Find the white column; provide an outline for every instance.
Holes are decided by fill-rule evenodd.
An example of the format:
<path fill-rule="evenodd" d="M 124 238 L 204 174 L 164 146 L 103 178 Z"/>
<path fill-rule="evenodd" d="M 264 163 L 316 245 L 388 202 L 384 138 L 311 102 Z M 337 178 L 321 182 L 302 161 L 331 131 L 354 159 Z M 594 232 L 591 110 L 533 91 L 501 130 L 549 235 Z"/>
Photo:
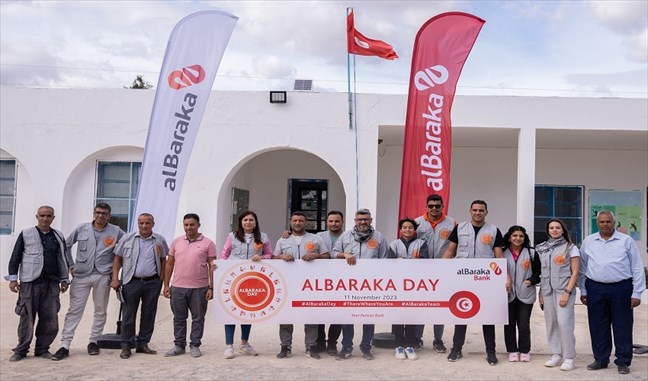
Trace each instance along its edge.
<path fill-rule="evenodd" d="M 518 143 L 517 183 L 517 223 L 527 229 L 529 237 L 533 240 L 534 215 L 535 172 L 536 160 L 536 132 L 534 128 L 524 127 L 519 130 Z"/>

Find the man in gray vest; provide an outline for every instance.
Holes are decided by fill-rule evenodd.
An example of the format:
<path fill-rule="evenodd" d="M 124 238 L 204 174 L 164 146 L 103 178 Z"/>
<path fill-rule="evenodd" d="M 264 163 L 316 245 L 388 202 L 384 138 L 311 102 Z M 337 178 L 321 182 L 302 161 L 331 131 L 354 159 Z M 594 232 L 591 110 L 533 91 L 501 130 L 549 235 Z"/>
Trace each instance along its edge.
<path fill-rule="evenodd" d="M 327 230 L 316 234 L 321 237 L 329 252 L 331 253 L 336 242 L 343 232 L 344 226 L 344 217 L 341 211 L 333 210 L 328 212 L 327 217 Z M 331 356 L 337 356 L 337 342 L 341 334 L 342 329 L 342 325 L 338 324 L 330 324 L 328 331 L 328 341 L 325 329 L 325 325 L 319 325 L 318 330 L 317 347 L 320 352 L 326 351 Z"/>
<path fill-rule="evenodd" d="M 125 359 L 131 358 L 131 348 L 136 345 L 136 353 L 155 355 L 157 352 L 148 346 L 153 333 L 159 295 L 162 288 L 165 262 L 169 249 L 166 241 L 160 234 L 153 233 L 154 219 L 152 215 L 147 213 L 143 213 L 138 216 L 138 231 L 127 234 L 119 242 L 116 248 L 113 266 L 111 287 L 118 291 L 120 287 L 120 282 L 118 278 L 119 270 L 123 267 L 121 276 L 121 288 L 123 311 L 120 358 Z M 135 319 L 141 301 L 140 328 L 139 333 L 136 338 L 135 329 Z"/>
<path fill-rule="evenodd" d="M 15 311 L 20 317 L 18 329 L 18 345 L 13 349 L 14 353 L 9 360 L 13 362 L 21 360 L 27 355 L 33 338 L 35 321 L 38 315 L 38 324 L 36 328 L 36 342 L 34 353 L 36 357 L 51 358 L 49 347 L 58 334 L 58 311 L 60 307 L 60 293 L 67 291 L 69 280 L 68 276 L 69 268 L 66 253 L 65 239 L 63 233 L 50 227 L 56 215 L 51 206 L 40 206 L 37 211 L 37 226 L 24 229 L 17 238 L 8 266 L 9 275 L 4 278 L 9 281 L 9 287 L 12 292 L 19 293 L 18 300 Z"/>
<path fill-rule="evenodd" d="M 280 238 L 277 242 L 272 258 L 292 262 L 296 259 L 301 259 L 305 261 L 311 261 L 315 259 L 329 259 L 330 255 L 328 250 L 319 236 L 306 231 L 306 215 L 302 212 L 297 211 L 292 213 L 290 222 L 291 230 L 291 234 L 286 238 Z M 281 344 L 280 352 L 277 354 L 277 358 L 291 357 L 293 329 L 295 327 L 291 324 L 280 324 L 279 333 Z M 320 356 L 315 347 L 318 333 L 318 325 L 314 324 L 304 324 L 306 352 L 309 357 L 320 360 Z"/>
<path fill-rule="evenodd" d="M 488 211 L 486 202 L 482 200 L 476 200 L 471 203 L 470 210 L 471 220 L 460 224 L 455 227 L 448 238 L 450 242 L 443 258 L 504 258 L 502 249 L 503 243 L 503 238 L 499 229 L 494 225 L 490 224 L 485 221 Z M 467 325 L 455 325 L 453 340 L 453 346 L 447 359 L 452 362 L 460 360 L 463 356 L 461 351 L 465 340 Z M 495 349 L 495 325 L 483 325 L 482 327 L 487 355 L 487 362 L 491 365 L 496 365 L 498 361 Z M 510 279 L 507 275 L 507 288 L 510 288 Z"/>
<path fill-rule="evenodd" d="M 101 335 L 106 322 L 108 301 L 109 301 L 111 276 L 114 255 L 113 251 L 117 242 L 125 234 L 120 228 L 108 222 L 111 216 L 111 206 L 105 203 L 98 203 L 95 207 L 93 213 L 93 221 L 79 225 L 67 238 L 66 245 L 68 252 L 68 260 L 71 265 L 72 282 L 70 286 L 70 297 L 69 306 L 62 331 L 61 346 L 51 359 L 55 361 L 61 360 L 69 356 L 69 350 L 75 331 L 81 321 L 89 296 L 92 291 L 94 309 L 93 322 L 87 350 L 89 355 L 97 355 L 101 352 L 97 342 Z M 77 252 L 75 262 L 71 256 L 71 247 L 77 243 Z"/>
<path fill-rule="evenodd" d="M 344 232 L 337 240 L 333 249 L 333 258 L 345 259 L 349 265 L 355 265 L 358 259 L 380 259 L 387 258 L 388 243 L 383 234 L 373 228 L 372 223 L 373 219 L 369 210 L 364 208 L 356 211 L 354 220 L 355 226 L 351 229 Z M 342 326 L 342 349 L 338 354 L 336 359 L 343 360 L 350 358 L 353 348 L 354 324 L 348 324 Z M 372 348 L 371 343 L 373 339 L 375 328 L 374 324 L 363 324 L 363 332 L 360 347 L 364 360 L 373 360 L 374 356 L 371 351 Z"/>
<path fill-rule="evenodd" d="M 437 194 L 432 194 L 427 197 L 426 202 L 427 212 L 414 220 L 418 225 L 417 232 L 417 237 L 425 240 L 428 248 L 428 258 L 433 259 L 441 259 L 447 249 L 450 242 L 448 238 L 457 223 L 453 218 L 445 215 L 443 198 Z M 434 325 L 434 335 L 433 348 L 436 352 L 445 353 L 447 350 L 442 339 L 444 331 L 444 325 Z M 424 329 L 424 325 L 418 325 L 416 335 L 419 340 L 418 346 L 413 349 L 417 350 L 422 349 L 423 344 L 422 339 Z"/>

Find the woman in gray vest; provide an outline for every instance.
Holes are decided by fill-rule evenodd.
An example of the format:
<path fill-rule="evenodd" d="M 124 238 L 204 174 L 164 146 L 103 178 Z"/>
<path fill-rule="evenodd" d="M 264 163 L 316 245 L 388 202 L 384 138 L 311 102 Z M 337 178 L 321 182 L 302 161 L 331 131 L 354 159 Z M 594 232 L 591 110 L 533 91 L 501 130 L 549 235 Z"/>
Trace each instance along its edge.
<path fill-rule="evenodd" d="M 509 357 L 509 362 L 529 362 L 531 341 L 530 321 L 533 305 L 536 299 L 536 284 L 540 283 L 541 263 L 539 257 L 530 245 L 530 240 L 525 228 L 518 225 L 510 226 L 508 231 L 504 236 L 504 256 L 507 261 L 507 270 L 512 280 L 512 286 L 508 298 L 508 324 L 504 326 L 505 343 Z"/>
<path fill-rule="evenodd" d="M 257 214 L 252 211 L 245 211 L 238 216 L 238 221 L 237 230 L 229 233 L 220 257 L 221 260 L 251 260 L 257 262 L 263 259 L 270 259 L 272 255 L 271 243 L 266 234 L 260 231 Z M 251 328 L 251 324 L 241 324 L 241 344 L 239 348 L 239 353 L 252 356 L 257 356 L 258 352 L 249 343 L 249 339 Z M 233 344 L 236 324 L 225 324 L 225 333 L 226 347 L 224 354 L 224 359 L 232 359 L 235 357 Z"/>
<path fill-rule="evenodd" d="M 541 290 L 539 296 L 540 307 L 544 310 L 546 323 L 547 337 L 552 356 L 544 365 L 548 367 L 554 367 L 562 363 L 559 369 L 567 371 L 573 370 L 575 357 L 574 314 L 575 295 L 574 290 L 578 277 L 580 265 L 580 256 L 579 249 L 572 242 L 565 224 L 560 219 L 551 219 L 546 226 L 546 233 L 550 239 L 536 246 L 536 251 L 541 261 Z"/>

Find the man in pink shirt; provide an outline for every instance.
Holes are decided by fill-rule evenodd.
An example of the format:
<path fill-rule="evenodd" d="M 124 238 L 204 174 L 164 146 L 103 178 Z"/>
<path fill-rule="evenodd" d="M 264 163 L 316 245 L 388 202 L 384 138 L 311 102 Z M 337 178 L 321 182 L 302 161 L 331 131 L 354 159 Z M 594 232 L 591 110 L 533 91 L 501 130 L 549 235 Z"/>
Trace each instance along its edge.
<path fill-rule="evenodd" d="M 174 347 L 165 354 L 165 356 L 176 356 L 184 353 L 187 339 L 187 324 L 188 312 L 191 311 L 192 321 L 190 336 L 190 351 L 192 357 L 201 357 L 200 345 L 204 330 L 204 322 L 208 303 L 213 297 L 213 272 L 215 268 L 214 261 L 217 255 L 215 243 L 199 233 L 200 221 L 198 214 L 191 213 L 184 216 L 183 225 L 186 235 L 175 238 L 171 245 L 164 273 L 164 288 L 163 293 L 166 298 L 170 298 L 171 308 L 174 315 Z M 171 276 L 173 272 L 173 284 L 170 288 Z"/>

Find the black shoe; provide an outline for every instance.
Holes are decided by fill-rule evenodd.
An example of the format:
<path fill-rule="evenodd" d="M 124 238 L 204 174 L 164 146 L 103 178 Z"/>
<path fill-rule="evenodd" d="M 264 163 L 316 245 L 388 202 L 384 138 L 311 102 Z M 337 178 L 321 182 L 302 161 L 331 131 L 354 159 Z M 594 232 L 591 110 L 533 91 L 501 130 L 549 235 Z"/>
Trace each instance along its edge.
<path fill-rule="evenodd" d="M 291 356 L 291 349 L 287 346 L 283 346 L 282 344 L 280 352 L 275 356 L 278 358 L 286 358 Z"/>
<path fill-rule="evenodd" d="M 153 355 L 157 354 L 157 351 L 152 349 L 149 346 L 148 348 L 148 344 L 140 344 L 142 345 L 138 345 L 136 349 L 136 353 L 142 353 L 146 354 Z"/>
<path fill-rule="evenodd" d="M 629 366 L 625 365 L 618 365 L 618 373 L 621 374 L 626 375 L 624 374 L 629 374 L 630 372 Z"/>
<path fill-rule="evenodd" d="M 444 353 L 447 352 L 447 349 L 441 339 L 435 339 L 433 342 L 433 348 L 436 352 L 440 353 Z"/>
<path fill-rule="evenodd" d="M 372 354 L 370 350 L 366 351 L 362 351 L 362 355 L 363 359 L 368 360 L 372 360 L 374 359 L 374 355 Z"/>
<path fill-rule="evenodd" d="M 15 353 L 10 357 L 9 361 L 12 362 L 16 362 L 21 360 L 27 356 L 24 354 L 19 353 Z"/>
<path fill-rule="evenodd" d="M 337 356 L 338 354 L 337 348 L 334 344 L 333 346 L 328 346 L 326 351 L 328 355 L 333 356 Z"/>
<path fill-rule="evenodd" d="M 58 349 L 55 354 L 51 356 L 51 360 L 56 361 L 58 361 L 68 357 L 69 355 L 69 350 L 63 347 L 62 347 Z"/>
<path fill-rule="evenodd" d="M 100 353 L 100 349 L 97 343 L 92 342 L 90 343 L 89 343 L 87 347 L 87 351 L 89 355 L 99 355 Z"/>
<path fill-rule="evenodd" d="M 415 351 L 419 351 L 423 350 L 424 346 L 424 343 L 422 339 L 419 339 L 415 345 L 414 344 L 413 348 Z"/>
<path fill-rule="evenodd" d="M 461 350 L 460 350 L 453 348 L 452 348 L 450 353 L 447 357 L 448 361 L 455 362 L 464 357 L 463 356 Z"/>
<path fill-rule="evenodd" d="M 488 364 L 493 366 L 496 365 L 498 362 L 498 360 L 495 353 L 487 353 L 487 362 L 490 363 Z"/>
<path fill-rule="evenodd" d="M 127 349 L 122 349 L 120 354 L 120 358 L 125 359 L 127 359 L 131 357 L 131 349 L 125 348 Z"/>
<path fill-rule="evenodd" d="M 608 364 L 607 363 L 603 363 L 598 361 L 594 361 L 594 362 L 588 365 L 587 364 L 587 369 L 590 370 L 598 370 L 608 368 Z"/>
<path fill-rule="evenodd" d="M 33 355 L 36 357 L 37 357 L 45 359 L 50 359 L 52 358 L 52 354 L 48 351 L 44 352 L 43 352 Z"/>
<path fill-rule="evenodd" d="M 306 356 L 312 358 L 316 359 L 320 359 L 321 357 L 319 353 L 318 351 L 317 353 L 317 347 L 315 346 L 311 346 L 306 352 Z"/>
<path fill-rule="evenodd" d="M 352 350 L 344 348 L 337 354 L 336 359 L 337 360 L 345 360 L 351 358 L 352 354 Z"/>

